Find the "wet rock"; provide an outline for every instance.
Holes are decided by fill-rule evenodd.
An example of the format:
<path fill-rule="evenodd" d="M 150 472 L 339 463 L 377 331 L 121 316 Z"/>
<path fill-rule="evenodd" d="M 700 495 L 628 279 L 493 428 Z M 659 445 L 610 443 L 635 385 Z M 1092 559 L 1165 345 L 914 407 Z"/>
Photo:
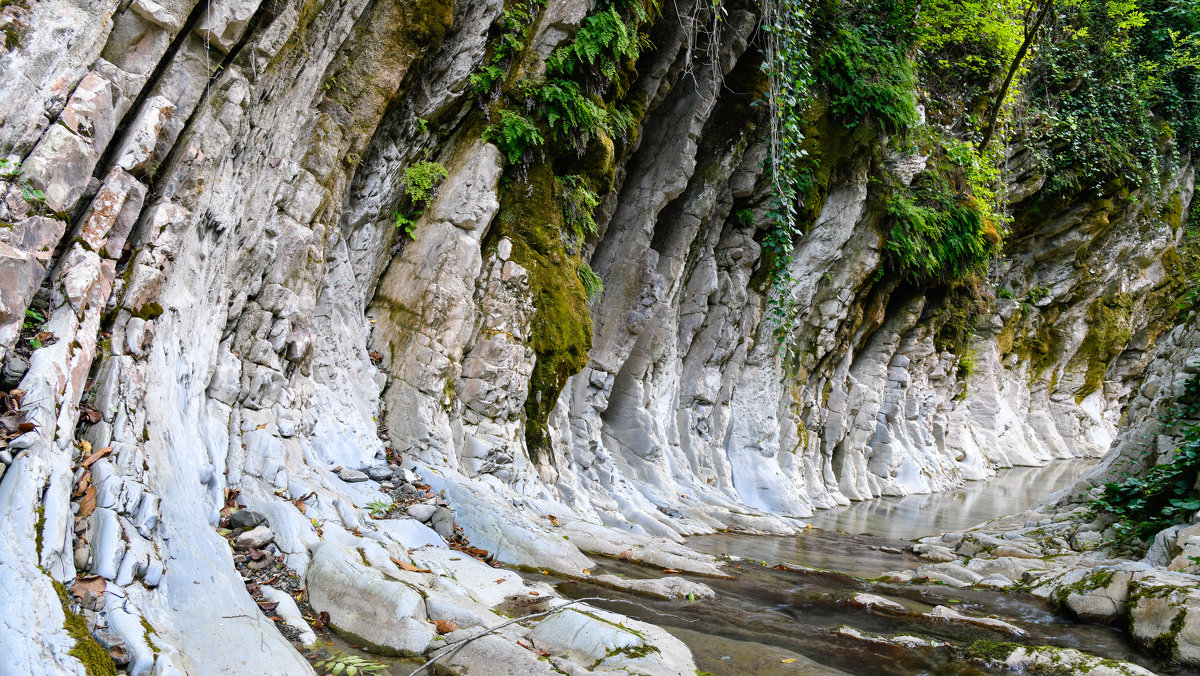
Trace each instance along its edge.
<path fill-rule="evenodd" d="M 613 575 L 599 575 L 587 580 L 601 586 L 625 591 L 651 597 L 672 600 L 715 600 L 718 596 L 708 585 L 673 576 L 650 579 L 634 579 L 624 578 Z"/>
<path fill-rule="evenodd" d="M 896 611 L 907 611 L 907 608 L 901 604 L 881 596 L 865 593 L 858 593 L 851 597 L 850 601 L 855 605 L 867 608 L 879 608 Z"/>
<path fill-rule="evenodd" d="M 937 619 L 975 625 L 1008 633 L 1017 636 L 1024 636 L 1027 632 L 1010 623 L 996 618 L 968 616 L 953 609 L 945 606 L 937 606 L 926 615 Z"/>
<path fill-rule="evenodd" d="M 1003 662 L 1012 669 L 1030 673 L 1038 673 L 1042 669 L 1069 676 L 1154 676 L 1152 672 L 1132 663 L 1100 658 L 1073 649 L 1048 646 L 1018 647 Z"/>
<path fill-rule="evenodd" d="M 949 548 L 930 544 L 918 543 L 911 546 L 911 551 L 922 559 L 935 562 L 948 562 L 957 560 L 958 556 Z"/>

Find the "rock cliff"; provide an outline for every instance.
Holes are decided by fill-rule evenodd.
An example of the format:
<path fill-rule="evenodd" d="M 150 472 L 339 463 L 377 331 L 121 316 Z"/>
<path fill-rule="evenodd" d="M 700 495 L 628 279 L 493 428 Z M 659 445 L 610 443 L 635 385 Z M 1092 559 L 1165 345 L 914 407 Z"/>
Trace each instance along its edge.
<path fill-rule="evenodd" d="M 512 147 L 522 114 L 504 106 L 525 78 L 540 78 L 610 5 L 564 0 L 537 2 L 163 0 L 19 2 L 0 7 L 0 153 L 6 157 L 0 206 L 0 354 L 10 422 L 0 475 L 0 652 L 15 673 L 99 673 L 92 641 L 121 648 L 128 673 L 309 673 L 312 669 L 248 594 L 234 557 L 266 549 L 305 584 L 312 607 L 333 627 L 381 650 L 418 655 L 435 646 L 432 619 L 493 628 L 511 596 L 554 593 L 445 548 L 456 537 L 498 562 L 584 576 L 596 554 L 719 576 L 715 562 L 680 545 L 684 535 L 727 529 L 792 533 L 813 510 L 886 495 L 944 490 L 1008 467 L 1104 453 L 1172 315 L 1182 272 L 1178 253 L 1194 187 L 1194 168 L 1165 141 L 1158 180 L 1049 197 L 1034 141 L 1014 134 L 1003 151 L 1002 191 L 1012 220 L 1003 253 L 970 299 L 949 285 L 910 284 L 888 267 L 886 184 L 910 185 L 937 160 L 869 124 L 849 126 L 819 104 L 808 114 L 806 147 L 822 162 L 782 288 L 771 283 L 769 145 L 757 4 L 629 3 L 644 48 L 614 60 L 608 82 L 583 98 L 624 121 L 592 134 L 553 136 L 541 149 Z M 582 610 L 557 614 L 455 653 L 455 669 L 504 660 L 541 674 L 553 666 L 517 643 L 548 651 L 554 666 L 694 674 L 686 648 L 662 629 Z M 455 517 L 438 533 L 390 506 L 400 485 L 445 502 Z M 264 516 L 272 539 L 233 551 L 223 536 L 233 507 Z M 104 593 L 76 616 L 71 592 L 94 575 Z M 772 294 L 794 310 L 780 344 Z M 944 338 L 961 308 L 976 307 L 958 340 Z M 584 184 L 586 218 L 568 205 Z M 435 176 L 423 193 L 419 168 Z"/>

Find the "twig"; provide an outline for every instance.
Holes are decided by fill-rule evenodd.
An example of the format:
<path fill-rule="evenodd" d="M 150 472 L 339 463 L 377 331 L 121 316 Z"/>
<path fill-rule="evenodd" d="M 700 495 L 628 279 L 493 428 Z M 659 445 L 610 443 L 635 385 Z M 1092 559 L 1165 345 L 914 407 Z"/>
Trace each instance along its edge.
<path fill-rule="evenodd" d="M 585 597 L 568 601 L 549 610 L 542 612 L 515 618 L 462 640 L 446 646 L 436 653 L 427 661 L 408 674 L 408 676 L 417 676 L 437 661 L 469 643 L 499 630 L 512 624 L 550 615 L 561 611 L 574 604 L 593 601 L 625 603 L 635 605 L 657 615 L 671 617 L 686 622 L 696 622 L 696 618 L 691 620 L 666 613 L 659 612 L 640 603 L 631 600 L 602 597 Z"/>

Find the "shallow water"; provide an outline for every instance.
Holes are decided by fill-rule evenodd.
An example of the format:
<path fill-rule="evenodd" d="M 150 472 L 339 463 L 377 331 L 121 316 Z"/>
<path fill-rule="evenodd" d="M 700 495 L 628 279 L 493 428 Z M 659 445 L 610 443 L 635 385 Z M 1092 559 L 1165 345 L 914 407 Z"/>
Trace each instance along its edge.
<path fill-rule="evenodd" d="M 689 547 L 735 558 L 727 567 L 734 580 L 702 580 L 721 595 L 716 603 L 656 602 L 616 592 L 602 592 L 617 601 L 606 607 L 665 627 L 690 646 L 700 669 L 721 676 L 790 674 L 969 675 L 1001 673 L 980 660 L 966 659 L 963 648 L 979 640 L 1077 648 L 1099 656 L 1136 662 L 1160 674 L 1172 673 L 1171 667 L 1154 662 L 1136 652 L 1124 633 L 1112 627 L 1078 624 L 1054 613 L 1045 602 L 1028 595 L 922 584 L 886 584 L 867 581 L 883 572 L 921 565 L 924 561 L 902 551 L 911 538 L 967 528 L 996 517 L 1023 511 L 1040 498 L 1069 485 L 1092 466 L 1088 461 L 1065 461 L 1042 467 L 1010 470 L 989 481 L 970 483 L 958 491 L 863 503 L 819 514 L 811 521 L 822 526 L 789 538 L 728 534 L 688 538 Z M 1021 638 L 972 625 L 935 620 L 924 615 L 939 604 L 969 615 L 1004 617 L 1028 633 Z M 872 635 L 916 635 L 953 645 L 937 647 L 908 647 L 845 635 L 839 628 L 848 626 Z M 848 600 L 857 592 L 869 592 L 902 604 L 906 611 L 863 609 Z M 600 568 L 630 577 L 658 576 L 660 572 L 605 560 Z M 596 588 L 580 583 L 562 583 L 557 587 L 566 597 L 597 595 Z M 782 563 L 822 570 L 784 571 L 770 567 Z"/>
<path fill-rule="evenodd" d="M 566 598 L 604 596 L 610 600 L 593 604 L 664 627 L 691 647 L 699 670 L 719 676 L 841 674 L 974 676 L 1006 673 L 966 654 L 963 648 L 979 640 L 1077 648 L 1096 655 L 1138 663 L 1160 674 L 1181 673 L 1136 653 L 1124 633 L 1112 627 L 1077 624 L 1055 614 L 1045 603 L 1031 596 L 921 584 L 887 584 L 867 581 L 887 571 L 915 567 L 925 562 L 902 551 L 910 543 L 900 539 L 962 529 L 1028 508 L 1034 501 L 1069 484 L 1091 466 L 1088 462 L 1059 462 L 1045 467 L 1010 470 L 989 481 L 972 483 L 956 492 L 859 504 L 817 515 L 813 522 L 850 533 L 813 527 L 792 538 L 728 534 L 689 538 L 688 545 L 699 550 L 734 557 L 725 568 L 734 579 L 692 578 L 710 585 L 721 597 L 715 602 L 659 601 L 572 581 L 527 574 L 554 584 Z M 940 604 L 970 615 L 1004 617 L 1028 633 L 1020 638 L 986 628 L 930 618 L 924 614 Z M 661 577 L 660 570 L 597 558 L 597 571 L 633 578 Z M 845 634 L 843 627 L 881 636 L 914 635 L 946 644 L 938 646 L 905 646 Z M 882 596 L 903 605 L 906 610 L 864 609 L 850 601 L 860 591 Z M 405 676 L 417 664 L 411 660 L 388 660 L 392 676 Z M 789 571 L 772 568 L 776 563 L 810 567 Z M 335 646 L 353 654 L 363 654 L 338 640 Z"/>
<path fill-rule="evenodd" d="M 1094 466 L 1094 460 L 1058 460 L 1041 467 L 1020 467 L 1000 471 L 996 477 L 982 482 L 968 482 L 955 491 L 893 498 L 886 497 L 829 510 L 818 511 L 809 521 L 813 527 L 850 533 L 864 533 L 894 538 L 913 539 L 940 533 L 963 530 L 994 518 L 1022 512 L 1044 497 L 1069 486 Z"/>

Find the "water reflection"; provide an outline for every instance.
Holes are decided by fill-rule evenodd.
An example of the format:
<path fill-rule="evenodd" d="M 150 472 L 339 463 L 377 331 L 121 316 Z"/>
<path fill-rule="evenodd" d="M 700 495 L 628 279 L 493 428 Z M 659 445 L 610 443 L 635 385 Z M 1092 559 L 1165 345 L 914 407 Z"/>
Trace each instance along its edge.
<path fill-rule="evenodd" d="M 968 482 L 961 488 L 953 491 L 923 495 L 912 495 L 901 498 L 882 498 L 818 512 L 810 519 L 810 524 L 818 528 L 904 539 L 912 539 L 945 532 L 964 530 L 993 518 L 1018 513 L 1027 509 L 1040 499 L 1070 485 L 1094 466 L 1093 460 L 1060 460 L 1041 467 L 1023 467 L 1001 470 L 997 476 L 984 482 Z"/>

